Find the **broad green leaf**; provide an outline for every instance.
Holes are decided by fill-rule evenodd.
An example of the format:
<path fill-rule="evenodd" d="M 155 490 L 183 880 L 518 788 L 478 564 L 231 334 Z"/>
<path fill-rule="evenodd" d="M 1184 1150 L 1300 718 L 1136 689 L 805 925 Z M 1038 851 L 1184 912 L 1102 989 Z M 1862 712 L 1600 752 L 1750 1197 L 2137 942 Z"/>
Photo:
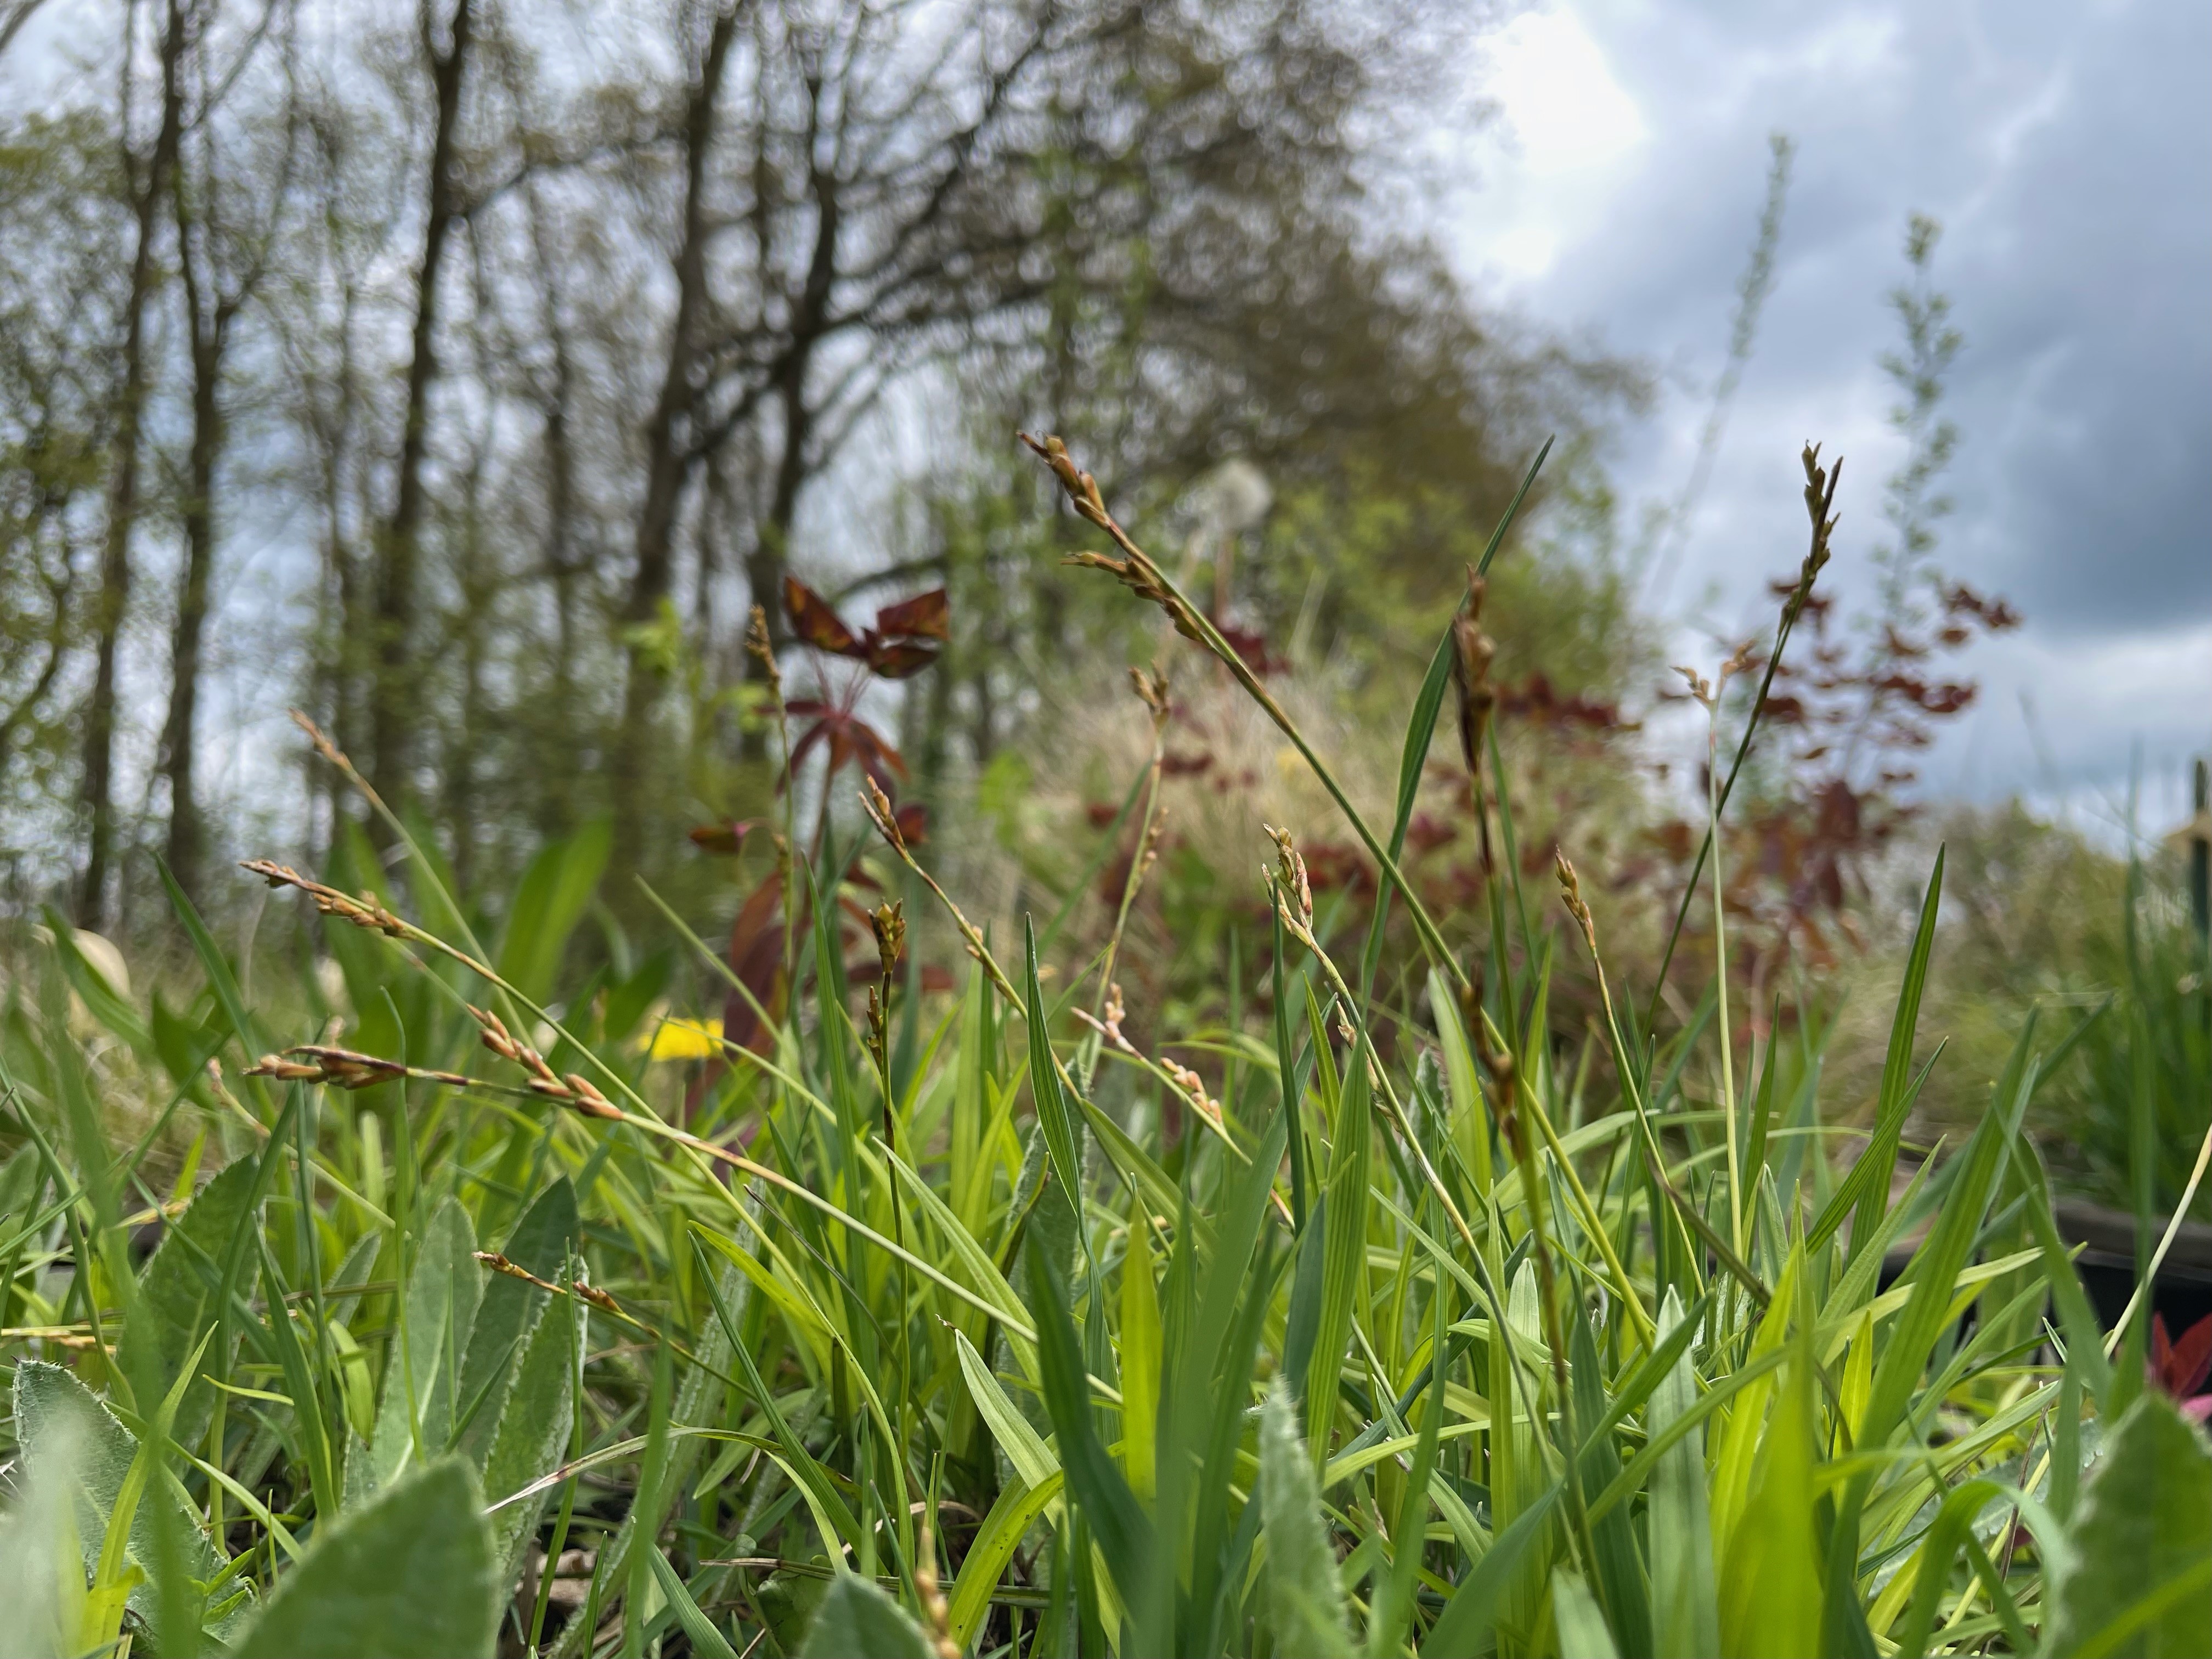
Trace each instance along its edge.
<path fill-rule="evenodd" d="M 514 1382 L 526 1340 L 549 1301 L 549 1293 L 526 1282 L 504 1274 L 482 1273 L 482 1293 L 470 1331 L 459 1382 L 459 1409 L 474 1413 L 457 1442 L 495 1491 L 513 1490 L 491 1476 L 484 1462 L 503 1417 L 507 1392 Z M 545 1280 L 556 1281 L 581 1237 L 572 1183 L 562 1175 L 544 1189 L 518 1221 L 501 1250 L 510 1261 Z"/>
<path fill-rule="evenodd" d="M 1619 1510 L 1589 1523 L 1590 1559 L 1597 1585 L 1622 1645 L 1632 1652 L 1646 1650 L 1651 1644 L 1651 1614 L 1645 1584 L 1645 1571 L 1628 1512 Z M 1572 1390 L 1577 1425 L 1595 1425 L 1607 1416 L 1605 1383 L 1589 1322 L 1579 1302 L 1575 1304 L 1570 1341 Z M 1581 1466 L 1585 1491 L 1603 1490 L 1621 1471 L 1613 1435 L 1577 1429 L 1586 1436 Z"/>
<path fill-rule="evenodd" d="M 1263 1507 L 1262 1532 L 1267 1542 L 1267 1608 L 1278 1652 L 1327 1659 L 1354 1651 L 1334 1558 L 1322 1528 L 1321 1503 L 1310 1457 L 1299 1437 L 1289 1392 L 1279 1376 L 1263 1404 L 1260 1435 L 1260 1500 Z"/>
<path fill-rule="evenodd" d="M 144 1324 L 131 1326 L 118 1348 L 118 1363 L 126 1375 L 138 1375 L 141 1332 L 151 1332 L 157 1342 L 163 1379 L 170 1379 L 205 1327 L 218 1316 L 219 1269 L 234 1237 L 246 1224 L 255 1195 L 258 1170 L 254 1158 L 241 1158 L 228 1166 L 204 1187 L 168 1230 L 139 1277 Z M 181 1402 L 173 1432 L 181 1442 L 196 1443 L 206 1423 L 212 1392 L 204 1383 L 195 1383 Z M 217 1354 L 212 1368 L 221 1375 L 228 1357 Z"/>
<path fill-rule="evenodd" d="M 25 1359 L 16 1364 L 13 1406 L 15 1435 L 34 1467 L 52 1451 L 70 1448 L 74 1479 L 69 1483 L 84 1572 L 95 1571 L 110 1516 L 116 1510 L 140 1449 L 137 1437 L 71 1372 L 43 1361 Z M 206 1582 L 220 1571 L 223 1560 L 170 1486 L 147 1485 L 132 1516 L 123 1558 L 150 1576 L 157 1559 L 157 1505 L 166 1505 L 173 1540 L 182 1549 L 184 1567 L 191 1577 Z M 151 1582 L 131 1589 L 127 1603 L 133 1614 L 151 1625 L 157 1617 L 158 1597 Z"/>
<path fill-rule="evenodd" d="M 1620 1659 L 1620 1654 L 1601 1612 L 1581 1575 L 1563 1565 L 1555 1569 L 1553 1577 L 1553 1613 L 1559 1638 L 1560 1659 Z M 1703 1652 L 1709 1650 L 1682 1650 L 1686 1653 Z M 1663 1652 L 1673 1654 L 1677 1650 L 1663 1649 Z"/>
<path fill-rule="evenodd" d="M 1059 1472 L 1059 1464 L 1049 1448 L 1022 1415 L 963 1333 L 954 1333 L 962 1371 L 976 1407 L 1021 1481 L 1027 1486 L 1036 1487 Z"/>
<path fill-rule="evenodd" d="M 535 1003 L 548 1001 L 568 939 L 588 907 L 607 864 L 611 845 L 611 820 L 599 819 L 586 824 L 568 837 L 550 842 L 534 857 L 514 895 L 496 963 L 501 975 Z"/>
<path fill-rule="evenodd" d="M 5 1588 L 10 1652 L 30 1656 L 73 1655 L 93 1644 L 78 1639 L 88 1621 L 88 1559 L 77 1523 L 78 1446 L 76 1432 L 65 1425 L 44 1435 L 33 1454 L 20 1459 L 10 1502 L 0 1512 L 0 1585 Z"/>
<path fill-rule="evenodd" d="M 387 1483 L 411 1461 L 426 1461 L 444 1452 L 455 1418 L 455 1351 L 465 1352 L 482 1293 L 484 1270 L 474 1259 L 474 1234 L 466 1212 L 450 1196 L 437 1207 L 426 1227 L 401 1305 L 401 1320 L 388 1342 L 377 1419 L 364 1485 L 371 1491 Z"/>
<path fill-rule="evenodd" d="M 1350 1339 L 1353 1317 L 1363 1299 L 1370 1194 L 1370 1088 L 1366 1063 L 1369 1051 L 1364 1040 L 1352 1049 L 1334 1125 L 1334 1138 L 1325 1195 L 1324 1243 L 1321 1309 L 1304 1388 L 1306 1434 L 1317 1471 L 1325 1460 L 1336 1407 L 1338 1378 Z"/>
<path fill-rule="evenodd" d="M 1003 1487 L 965 1555 L 950 1601 L 949 1630 L 955 1644 L 964 1652 L 989 1611 L 991 1592 L 1032 1523 L 1062 1489 L 1062 1477 L 1057 1471 L 1043 1483 L 1032 1488 L 1010 1484 Z"/>
<path fill-rule="evenodd" d="M 1461 1582 L 1419 1649 L 1424 1659 L 1471 1659 L 1488 1651 L 1499 1603 L 1530 1551 L 1547 1537 L 1561 1488 L 1555 1483 L 1497 1535 L 1491 1548 Z"/>
<path fill-rule="evenodd" d="M 929 1641 L 919 1625 L 880 1589 L 849 1572 L 840 1571 L 816 1613 L 799 1654 L 801 1659 L 933 1659 Z"/>
<path fill-rule="evenodd" d="M 1647 1517 L 1655 1652 L 1689 1655 L 1718 1653 L 1719 1643 L 1711 1524 L 1708 1506 L 1701 1425 L 1662 1454 L 1651 1471 Z M 1648 1432 L 1655 1437 L 1692 1409 L 1698 1399 L 1693 1359 L 1685 1352 L 1655 1389 L 1647 1419 Z M 1680 1326 L 1684 1316 L 1679 1298 L 1670 1286 L 1662 1306 L 1659 1325 L 1662 1340 Z"/>
<path fill-rule="evenodd" d="M 931 1659 L 929 1639 L 902 1606 L 865 1579 L 841 1571 L 814 1615 L 798 1659 Z"/>
<path fill-rule="evenodd" d="M 1810 1655 L 1821 1650 L 1823 1602 L 1820 1540 L 1816 1532 L 1814 1369 L 1808 1340 L 1801 1339 L 1793 1346 L 1776 1390 L 1776 1407 L 1759 1446 L 1747 1500 L 1729 1537 L 1719 1574 L 1720 1652 L 1729 1659 L 1771 1659 L 1778 1655 Z M 1778 1293 L 1774 1311 L 1784 1308 L 1786 1299 Z"/>
<path fill-rule="evenodd" d="M 1028 1247 L 1029 1276 L 1043 1304 L 1036 1309 L 1039 1355 L 1046 1406 L 1057 1437 L 1060 1463 L 1066 1476 L 1068 1496 L 1085 1520 L 1126 1601 L 1134 1595 L 1152 1553 L 1152 1527 L 1121 1471 L 1099 1443 L 1093 1423 L 1089 1387 L 1060 1273 L 1043 1248 L 1033 1240 Z"/>
<path fill-rule="evenodd" d="M 1151 1229 L 1140 1202 L 1133 1200 L 1121 1281 L 1119 1348 L 1124 1467 L 1133 1488 L 1140 1498 L 1150 1498 L 1155 1488 L 1155 1444 L 1164 1362 L 1162 1323 L 1152 1265 Z"/>
<path fill-rule="evenodd" d="M 213 1334 L 212 1331 L 191 1352 L 137 1446 L 107 1518 L 92 1589 L 95 1601 L 106 1602 L 94 1633 L 102 1643 L 120 1636 L 124 1599 L 145 1571 L 133 1559 L 131 1531 L 149 1484 L 162 1486 L 177 1409 Z M 151 1511 L 155 1521 L 155 1565 L 161 1568 L 165 1551 L 181 1553 L 182 1530 L 173 1507 L 157 1504 Z M 178 1620 L 188 1630 L 196 1629 L 201 1620 L 188 1593 L 179 1596 L 161 1596 L 157 1576 L 156 1590 L 164 1617 Z"/>
<path fill-rule="evenodd" d="M 2045 1651 L 2070 1659 L 2178 1659 L 2205 1654 L 2212 1622 L 2212 1455 L 2203 1438 L 2161 1395 L 2148 1390 L 2136 1401 L 2106 1439 L 2105 1451 L 2082 1489 L 2069 1531 L 2075 1558 L 2053 1588 Z"/>
<path fill-rule="evenodd" d="M 233 1649 L 234 1659 L 460 1659 L 492 1654 L 502 1597 L 480 1490 L 465 1461 L 447 1457 L 397 1479 L 366 1505 L 323 1527 L 299 1564 L 285 1575 L 258 1619 Z"/>
<path fill-rule="evenodd" d="M 489 1491 L 501 1494 L 520 1491 L 558 1468 L 569 1445 L 574 1410 L 574 1380 L 580 1358 L 574 1299 L 532 1290 L 544 1306 L 516 1364 L 483 1458 L 483 1480 Z M 521 1551 L 535 1531 L 544 1495 L 512 1505 L 494 1515 L 495 1558 L 507 1577 L 519 1566 Z"/>

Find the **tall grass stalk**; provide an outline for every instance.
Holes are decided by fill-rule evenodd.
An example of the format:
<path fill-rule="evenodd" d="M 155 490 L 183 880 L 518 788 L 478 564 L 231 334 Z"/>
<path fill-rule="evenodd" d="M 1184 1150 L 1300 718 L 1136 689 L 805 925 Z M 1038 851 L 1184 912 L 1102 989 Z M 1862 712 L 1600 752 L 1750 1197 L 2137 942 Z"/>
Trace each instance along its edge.
<path fill-rule="evenodd" d="M 1583 953 L 1571 967 L 1524 901 L 1503 768 L 1474 797 L 1497 821 L 1484 933 L 1448 940 L 1396 873 L 1412 794 L 1381 834 L 1330 788 L 1419 934 L 1427 973 L 1381 974 L 1376 946 L 1318 921 L 1293 830 L 1271 849 L 1272 952 L 1221 1000 L 1267 1017 L 1187 1048 L 1131 1036 L 1103 950 L 1046 985 L 1050 927 L 1004 964 L 871 791 L 863 803 L 881 847 L 790 868 L 788 987 L 756 1042 L 681 1063 L 652 1059 L 671 967 L 568 949 L 605 857 L 588 833 L 545 849 L 499 928 L 467 923 L 429 848 L 411 848 L 411 903 L 368 875 L 249 866 L 310 905 L 348 994 L 336 1010 L 282 988 L 257 1004 L 179 892 L 204 986 L 183 1009 L 116 996 L 64 942 L 0 1012 L 0 1317 L 22 1480 L 0 1534 L 0 1579 L 24 1585 L 25 1650 L 544 1654 L 1431 1656 L 2196 1653 L 2212 1620 L 2212 1462 L 2197 1428 L 2106 1348 L 2056 1227 L 2024 1112 L 2071 1036 L 2026 1028 L 1964 1141 L 1897 1183 L 1902 1133 L 1936 1042 L 1917 1027 L 1941 907 L 1939 860 L 1900 986 L 1872 1122 L 1838 1128 L 1817 1096 L 1830 1010 L 1783 1006 L 1741 1134 L 1726 1019 L 1663 1026 L 1616 995 L 1583 881 L 1563 854 L 1554 872 Z M 970 963 L 958 991 L 918 1005 L 889 902 L 876 913 L 875 1018 L 857 1012 L 837 918 L 851 878 L 938 900 Z M 1236 654 L 1155 571 L 1056 441 L 1041 447 L 1116 552 L 1091 556 L 1237 672 Z M 1550 1036 L 1554 989 L 1588 971 L 1609 1064 L 1577 1081 Z M 1454 660 L 1480 670 L 1472 611 L 1443 643 L 1406 735 L 1401 782 L 1424 767 Z M 1464 756 L 1495 755 L 1479 672 L 1461 676 Z M 664 905 L 714 997 L 745 983 Z M 911 1066 L 886 1059 L 893 1006 L 921 1025 Z M 1834 491 L 1807 453 L 1816 555 Z M 134 1103 L 175 1100 L 170 1130 L 145 1133 Z"/>

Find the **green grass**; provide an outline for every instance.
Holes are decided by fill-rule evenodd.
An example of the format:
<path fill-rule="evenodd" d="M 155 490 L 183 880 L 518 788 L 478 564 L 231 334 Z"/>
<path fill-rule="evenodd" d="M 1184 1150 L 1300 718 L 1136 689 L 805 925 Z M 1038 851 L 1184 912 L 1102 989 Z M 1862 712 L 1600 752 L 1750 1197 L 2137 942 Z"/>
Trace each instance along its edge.
<path fill-rule="evenodd" d="M 405 898 L 344 873 L 325 927 L 350 993 L 342 1046 L 413 1073 L 308 1054 L 248 1075 L 246 1062 L 320 1035 L 316 1019 L 260 1013 L 186 907 L 205 989 L 183 1012 L 115 997 L 64 943 L 6 1010 L 0 1259 L 19 1463 L 0 1557 L 23 1650 L 294 1653 L 1059 1655 L 2164 1653 L 2199 1651 L 2212 1593 L 2212 1461 L 2199 1434 L 2144 1386 L 2133 1346 L 2114 1364 L 2051 1224 L 2046 1176 L 2021 1123 L 2064 1032 L 2028 1024 L 1970 1132 L 1898 1188 L 1899 1140 L 1938 1042 L 1917 1026 L 1942 888 L 1939 859 L 1901 985 L 1871 1127 L 1829 1129 L 1816 1007 L 1723 1068 L 1718 1022 L 1645 1027 L 1632 994 L 1607 995 L 1609 1066 L 1585 1069 L 1549 1041 L 1547 1000 L 1564 975 L 1592 975 L 1602 915 L 1554 932 L 1509 857 L 1491 885 L 1486 937 L 1449 939 L 1424 915 L 1413 1006 L 1375 1005 L 1372 952 L 1316 930 L 1287 851 L 1273 879 L 1274 955 L 1226 999 L 1251 1018 L 1169 1054 L 1074 1017 L 1108 1006 L 1091 963 L 996 955 L 976 932 L 963 988 L 928 1000 L 890 985 L 879 1024 L 860 1013 L 830 908 L 798 938 L 801 1012 L 702 1079 L 641 1053 L 666 959 L 561 977 L 605 850 L 587 837 L 547 849 L 488 949 L 427 852 L 414 847 Z M 853 847 L 812 872 L 825 890 L 856 871 L 922 902 L 914 855 Z M 1439 689 L 1406 734 L 1406 775 L 1418 778 L 1443 699 Z M 132 1247 L 144 1212 L 181 1204 L 150 1256 Z M 1882 1287 L 1884 1252 L 1917 1237 L 1904 1277 Z"/>

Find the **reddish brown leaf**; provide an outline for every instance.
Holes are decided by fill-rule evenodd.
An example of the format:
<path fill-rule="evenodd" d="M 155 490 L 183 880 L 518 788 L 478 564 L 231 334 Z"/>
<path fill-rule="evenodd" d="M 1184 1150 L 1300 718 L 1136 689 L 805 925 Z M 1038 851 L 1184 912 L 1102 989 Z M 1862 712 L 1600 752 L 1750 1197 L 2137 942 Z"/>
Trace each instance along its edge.
<path fill-rule="evenodd" d="M 820 650 L 848 657 L 865 657 L 866 653 L 860 641 L 823 598 L 788 574 L 784 578 L 784 603 L 794 634 L 801 641 Z"/>
<path fill-rule="evenodd" d="M 882 678 L 897 680 L 913 677 L 933 664 L 939 653 L 937 645 L 917 640 L 886 640 L 870 635 L 863 653 L 873 672 Z"/>
<path fill-rule="evenodd" d="M 945 590 L 939 588 L 879 609 L 875 620 L 875 632 L 890 640 L 903 636 L 951 641 L 949 604 Z"/>
<path fill-rule="evenodd" d="M 2177 1401 L 2185 1401 L 2193 1395 L 2212 1373 L 2212 1315 L 2198 1321 L 2176 1341 L 2170 1340 L 2161 1315 L 2153 1316 L 2153 1349 L 2149 1366 L 2151 1381 Z"/>

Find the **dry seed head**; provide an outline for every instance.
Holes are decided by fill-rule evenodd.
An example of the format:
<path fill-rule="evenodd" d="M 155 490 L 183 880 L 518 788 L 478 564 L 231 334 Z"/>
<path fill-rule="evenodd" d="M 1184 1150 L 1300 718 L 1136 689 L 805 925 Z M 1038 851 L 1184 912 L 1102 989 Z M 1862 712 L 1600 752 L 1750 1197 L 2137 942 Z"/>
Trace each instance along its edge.
<path fill-rule="evenodd" d="M 285 1081 L 304 1081 L 356 1090 L 408 1074 L 408 1068 L 400 1062 L 335 1047 L 304 1044 L 287 1050 L 282 1054 L 264 1054 L 246 1072 L 249 1075 L 264 1076 Z"/>
<path fill-rule="evenodd" d="M 1060 437 L 1048 434 L 1041 442 L 1025 433 L 1017 433 L 1021 441 L 1044 460 L 1079 514 L 1103 528 L 1112 527 L 1111 517 L 1107 514 L 1094 477 L 1077 467 Z"/>
<path fill-rule="evenodd" d="M 930 1646 L 935 1659 L 961 1659 L 961 1648 L 951 1638 L 948 1604 L 937 1576 L 935 1540 L 926 1505 L 919 1524 L 914 1578 L 916 1592 L 928 1625 Z"/>
<path fill-rule="evenodd" d="M 1580 925 L 1587 945 L 1594 956 L 1597 948 L 1595 932 L 1590 909 L 1580 893 L 1578 879 L 1573 866 L 1563 853 L 1555 849 L 1555 872 L 1565 907 Z"/>
<path fill-rule="evenodd" d="M 782 682 L 779 666 L 774 652 L 765 607 L 756 604 L 751 609 L 745 641 L 747 652 L 761 664 L 763 677 L 775 697 L 781 702 L 782 696 Z"/>
<path fill-rule="evenodd" d="M 568 1100 L 571 1091 L 536 1049 L 516 1040 L 495 1013 L 468 1005 L 465 1006 L 481 1027 L 480 1040 L 483 1047 L 495 1055 L 523 1067 L 532 1074 L 529 1086 L 538 1092 L 556 1099 Z"/>
<path fill-rule="evenodd" d="M 493 1271 L 557 1294 L 565 1291 L 612 1314 L 626 1317 L 614 1298 L 607 1292 L 592 1286 L 580 1278 L 566 1287 L 540 1277 L 507 1258 L 502 1252 L 478 1250 L 473 1253 L 474 1258 Z"/>
<path fill-rule="evenodd" d="M 304 711 L 294 707 L 289 712 L 291 720 L 301 728 L 321 757 L 343 772 L 352 773 L 354 769 L 348 757 L 344 755 Z"/>
<path fill-rule="evenodd" d="M 1804 447 L 1802 458 L 1807 480 L 1804 495 L 1811 526 L 1811 541 L 1796 585 L 1785 605 L 1784 619 L 1793 623 L 1808 599 L 1815 580 L 1830 558 L 1830 544 L 1838 520 L 1832 511 L 1843 462 L 1840 457 L 1826 470 L 1819 465 L 1819 446 L 1808 442 Z"/>
<path fill-rule="evenodd" d="M 1759 648 L 1755 641 L 1746 641 L 1719 667 L 1716 691 L 1717 697 L 1730 679 L 1755 667 L 1759 660 Z"/>
<path fill-rule="evenodd" d="M 245 1068 L 245 1075 L 266 1077 L 283 1081 L 323 1081 L 326 1074 L 321 1066 L 289 1060 L 276 1054 L 264 1054 L 252 1066 Z"/>
<path fill-rule="evenodd" d="M 886 981 L 890 979 L 902 953 L 906 931 L 902 902 L 887 902 L 870 914 L 870 921 L 878 945 L 882 976 Z"/>
<path fill-rule="evenodd" d="M 465 1005 L 466 1010 L 480 1026 L 480 1042 L 484 1048 L 500 1058 L 519 1062 L 523 1048 L 514 1039 L 501 1019 L 495 1012 L 471 1005 Z"/>
<path fill-rule="evenodd" d="M 304 876 L 290 867 L 266 860 L 243 860 L 240 866 L 262 878 L 272 888 L 289 886 L 308 894 L 319 912 L 394 938 L 404 937 L 408 931 L 405 923 L 383 906 L 373 893 L 365 892 L 358 898 Z"/>
<path fill-rule="evenodd" d="M 589 1115 L 617 1120 L 622 1119 L 624 1114 L 616 1107 L 586 1079 L 577 1073 L 569 1073 L 564 1079 L 576 1108 Z"/>
<path fill-rule="evenodd" d="M 1688 687 L 1690 695 L 1710 711 L 1716 706 L 1711 685 L 1705 678 L 1692 668 L 1685 665 L 1676 665 L 1674 671 L 1682 677 Z"/>
<path fill-rule="evenodd" d="M 1149 672 L 1132 665 L 1128 672 L 1135 693 L 1150 711 L 1156 731 L 1164 726 L 1170 716 L 1170 685 L 1168 677 L 1156 659 Z"/>
<path fill-rule="evenodd" d="M 1288 830 L 1263 823 L 1263 829 L 1273 842 L 1278 851 L 1277 888 L 1288 902 L 1294 902 L 1297 911 L 1295 919 L 1285 914 L 1286 923 L 1295 921 L 1297 928 L 1310 933 L 1313 915 L 1313 902 L 1306 864 L 1296 848 L 1293 838 Z"/>
<path fill-rule="evenodd" d="M 1146 832 L 1142 850 L 1139 873 L 1146 872 L 1157 861 L 1169 811 L 1165 806 L 1160 806 Z"/>
<path fill-rule="evenodd" d="M 1497 697 L 1489 678 L 1496 643 L 1480 628 L 1480 618 L 1486 594 L 1486 580 L 1469 567 L 1467 598 L 1452 623 L 1454 677 L 1460 695 L 1460 726 L 1463 760 L 1472 777 L 1480 777 L 1481 750 Z"/>
<path fill-rule="evenodd" d="M 866 777 L 860 797 L 864 809 L 873 825 L 896 853 L 904 855 L 908 850 L 902 831 L 898 828 L 894 810 L 889 798 L 872 777 Z"/>
<path fill-rule="evenodd" d="M 1184 1067 L 1172 1059 L 1164 1059 L 1161 1067 L 1178 1086 L 1186 1091 L 1194 1108 L 1217 1124 L 1222 1122 L 1222 1108 L 1206 1094 L 1201 1077 L 1194 1070 Z"/>
<path fill-rule="evenodd" d="M 1023 432 L 1019 439 L 1049 466 L 1079 515 L 1107 533 L 1121 550 L 1121 556 L 1081 550 L 1063 559 L 1064 563 L 1107 571 L 1139 597 L 1160 605 L 1180 635 L 1204 646 L 1208 641 L 1192 610 L 1170 589 L 1157 566 L 1108 513 L 1093 475 L 1077 468 L 1060 438 L 1049 434 L 1041 442 Z"/>

